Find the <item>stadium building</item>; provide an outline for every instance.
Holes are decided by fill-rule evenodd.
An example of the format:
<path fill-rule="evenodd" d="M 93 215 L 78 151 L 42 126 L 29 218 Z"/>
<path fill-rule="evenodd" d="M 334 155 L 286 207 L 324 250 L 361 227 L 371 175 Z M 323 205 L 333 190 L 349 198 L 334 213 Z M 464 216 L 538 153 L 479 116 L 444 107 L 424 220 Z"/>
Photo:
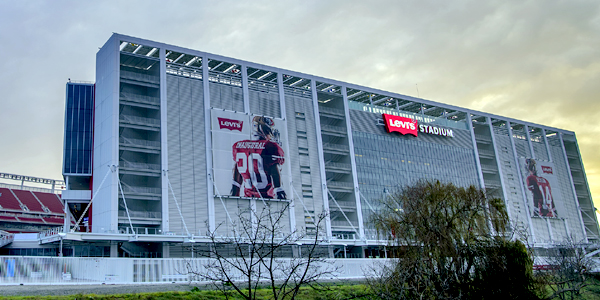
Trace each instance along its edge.
<path fill-rule="evenodd" d="M 230 237 L 239 214 L 262 206 L 283 207 L 290 202 L 285 221 L 287 227 L 310 232 L 315 229 L 314 217 L 324 211 L 329 212 L 324 224 L 330 256 L 339 257 L 364 257 L 386 255 L 378 252 L 385 243 L 379 239 L 367 221 L 379 199 L 420 179 L 432 179 L 463 186 L 476 185 L 504 199 L 512 228 L 525 233 L 536 247 L 549 247 L 569 239 L 594 244 L 600 243 L 598 223 L 574 132 L 417 98 L 114 33 L 96 55 L 96 84 L 68 82 L 67 87 L 64 164 L 63 172 L 67 189 L 61 194 L 66 206 L 73 212 L 65 214 L 64 229 L 40 234 L 40 243 L 57 245 L 59 241 L 75 246 L 85 243 L 108 247 L 111 256 L 139 256 L 180 257 L 189 255 L 187 248 L 206 246 L 208 232 Z"/>

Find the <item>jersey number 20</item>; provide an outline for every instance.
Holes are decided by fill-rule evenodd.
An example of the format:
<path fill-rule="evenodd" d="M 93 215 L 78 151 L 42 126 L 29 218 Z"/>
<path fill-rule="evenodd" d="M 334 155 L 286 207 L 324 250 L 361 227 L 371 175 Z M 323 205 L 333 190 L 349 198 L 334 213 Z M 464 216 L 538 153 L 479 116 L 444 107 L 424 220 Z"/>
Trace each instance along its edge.
<path fill-rule="evenodd" d="M 246 179 L 247 186 L 253 186 L 259 190 L 266 188 L 268 183 L 267 176 L 264 170 L 263 161 L 262 156 L 258 153 L 251 153 L 248 155 L 242 152 L 238 152 L 236 155 L 236 162 L 239 173 L 242 174 L 249 173 L 251 179 Z"/>

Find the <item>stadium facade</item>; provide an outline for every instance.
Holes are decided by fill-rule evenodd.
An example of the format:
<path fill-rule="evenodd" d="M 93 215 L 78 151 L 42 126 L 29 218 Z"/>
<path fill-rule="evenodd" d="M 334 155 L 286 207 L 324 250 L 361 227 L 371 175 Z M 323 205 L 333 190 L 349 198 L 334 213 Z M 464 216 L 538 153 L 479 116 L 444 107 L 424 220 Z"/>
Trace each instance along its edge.
<path fill-rule="evenodd" d="M 228 237 L 239 213 L 264 206 L 283 207 L 290 203 L 285 222 L 287 228 L 314 231 L 314 216 L 328 210 L 325 227 L 330 254 L 363 257 L 383 245 L 367 221 L 378 199 L 420 179 L 440 180 L 462 186 L 475 185 L 497 195 L 505 202 L 512 227 L 525 233 L 537 247 L 547 247 L 570 238 L 588 243 L 600 243 L 596 215 L 574 132 L 291 71 L 114 33 L 96 55 L 96 84 L 68 83 L 65 135 L 64 174 L 67 187 L 63 197 L 71 210 L 78 204 L 75 220 L 65 220 L 65 231 L 61 239 L 109 244 L 111 256 L 119 256 L 126 252 L 155 253 L 162 257 L 185 256 L 186 246 L 205 243 L 208 231 Z M 56 235 L 48 234 L 42 237 L 43 243 L 57 243 Z M 68 233 L 70 223 L 75 221 L 82 232 Z"/>

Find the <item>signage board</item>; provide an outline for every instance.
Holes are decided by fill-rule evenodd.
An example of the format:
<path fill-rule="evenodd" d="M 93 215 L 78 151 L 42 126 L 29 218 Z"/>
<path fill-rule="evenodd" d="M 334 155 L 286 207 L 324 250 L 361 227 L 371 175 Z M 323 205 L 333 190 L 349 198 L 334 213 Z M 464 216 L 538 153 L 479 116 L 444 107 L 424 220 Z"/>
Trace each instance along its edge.
<path fill-rule="evenodd" d="M 556 170 L 552 162 L 538 160 L 531 158 L 520 157 L 519 161 L 524 180 L 524 185 L 527 192 L 527 198 L 531 211 L 531 216 L 536 217 L 549 217 L 554 218 L 558 217 L 557 203 L 553 199 L 561 199 L 559 186 L 554 170 Z"/>
<path fill-rule="evenodd" d="M 387 132 L 389 133 L 394 132 L 398 132 L 403 135 L 410 134 L 417 137 L 419 132 L 421 133 L 437 135 L 447 137 L 454 137 L 453 129 L 444 128 L 436 126 L 425 124 L 418 124 L 417 120 L 410 118 L 399 116 L 387 114 L 382 114 Z"/>
<path fill-rule="evenodd" d="M 279 119 L 221 110 L 211 110 L 211 116 L 213 172 L 215 185 L 214 196 L 227 196 L 272 199 L 286 199 L 289 192 L 289 175 L 287 169 L 283 167 L 287 160 L 287 156 L 282 147 L 287 141 L 287 133 L 285 121 Z"/>

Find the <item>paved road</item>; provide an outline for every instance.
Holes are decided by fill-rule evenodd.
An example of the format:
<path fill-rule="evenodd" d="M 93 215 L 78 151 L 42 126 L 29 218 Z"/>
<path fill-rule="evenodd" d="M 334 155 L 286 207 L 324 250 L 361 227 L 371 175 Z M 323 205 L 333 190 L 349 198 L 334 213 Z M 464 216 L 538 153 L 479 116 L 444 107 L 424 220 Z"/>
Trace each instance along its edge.
<path fill-rule="evenodd" d="M 123 285 L 112 284 L 104 285 L 93 284 L 87 285 L 0 285 L 0 296 L 39 296 L 85 294 L 120 294 L 157 292 L 172 291 L 190 291 L 195 285 L 202 289 L 207 287 L 194 284 L 182 283 L 166 283 L 164 284 Z"/>

